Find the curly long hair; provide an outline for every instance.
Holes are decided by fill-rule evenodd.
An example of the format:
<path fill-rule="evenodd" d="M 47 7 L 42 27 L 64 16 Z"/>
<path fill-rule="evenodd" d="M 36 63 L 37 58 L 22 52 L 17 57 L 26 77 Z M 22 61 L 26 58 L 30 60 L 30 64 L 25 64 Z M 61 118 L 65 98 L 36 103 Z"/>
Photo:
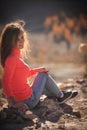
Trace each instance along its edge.
<path fill-rule="evenodd" d="M 24 44 L 24 48 L 22 49 L 21 50 L 22 53 L 21 53 L 24 59 L 25 56 L 26 58 L 27 53 L 29 50 L 29 42 L 27 33 L 24 29 L 25 22 L 23 21 L 15 21 L 17 22 L 12 22 L 5 25 L 2 31 L 0 39 L 0 51 L 1 55 L 0 53 L 1 57 L 0 55 L 1 59 L 1 64 L 3 68 L 5 66 L 5 62 L 6 58 L 10 55 L 12 50 L 15 46 L 17 42 L 18 38 L 19 35 L 21 31 L 23 32 L 25 41 L 27 43 Z"/>

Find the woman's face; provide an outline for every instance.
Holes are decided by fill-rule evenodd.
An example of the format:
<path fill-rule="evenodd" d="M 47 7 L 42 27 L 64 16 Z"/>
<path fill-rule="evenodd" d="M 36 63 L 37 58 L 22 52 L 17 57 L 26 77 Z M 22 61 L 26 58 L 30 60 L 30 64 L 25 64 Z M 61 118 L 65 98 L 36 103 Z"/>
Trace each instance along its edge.
<path fill-rule="evenodd" d="M 18 37 L 17 44 L 16 48 L 21 49 L 24 47 L 24 36 L 23 32 L 20 32 L 19 36 Z"/>

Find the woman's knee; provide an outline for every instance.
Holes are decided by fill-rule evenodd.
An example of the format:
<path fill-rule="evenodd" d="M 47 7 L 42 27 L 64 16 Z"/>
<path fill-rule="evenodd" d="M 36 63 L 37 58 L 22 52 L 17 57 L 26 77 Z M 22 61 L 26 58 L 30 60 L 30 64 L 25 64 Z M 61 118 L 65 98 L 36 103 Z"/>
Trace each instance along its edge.
<path fill-rule="evenodd" d="M 47 77 L 47 73 L 45 72 L 39 72 L 39 75 L 46 77 Z"/>

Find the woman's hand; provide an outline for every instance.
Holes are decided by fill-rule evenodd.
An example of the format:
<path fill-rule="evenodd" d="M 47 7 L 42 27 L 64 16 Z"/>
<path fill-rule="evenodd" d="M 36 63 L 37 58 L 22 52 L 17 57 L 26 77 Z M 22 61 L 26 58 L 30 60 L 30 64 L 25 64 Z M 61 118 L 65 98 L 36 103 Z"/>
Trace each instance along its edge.
<path fill-rule="evenodd" d="M 47 71 L 46 68 L 42 67 L 38 67 L 40 68 L 37 68 L 37 72 L 44 72 L 48 73 L 48 69 Z"/>

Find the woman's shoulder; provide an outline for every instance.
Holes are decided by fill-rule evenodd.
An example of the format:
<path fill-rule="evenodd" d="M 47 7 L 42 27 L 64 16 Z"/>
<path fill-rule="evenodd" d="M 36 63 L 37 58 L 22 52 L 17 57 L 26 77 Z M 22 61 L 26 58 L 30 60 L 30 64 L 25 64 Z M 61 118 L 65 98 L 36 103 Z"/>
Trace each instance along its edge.
<path fill-rule="evenodd" d="M 15 63 L 15 61 L 16 63 L 18 58 L 14 55 L 9 55 L 6 60 L 6 62 L 10 63 L 11 62 Z"/>
<path fill-rule="evenodd" d="M 17 58 L 14 56 L 10 55 L 6 58 L 5 63 L 5 69 L 9 69 L 8 68 L 12 69 L 16 67 L 17 63 Z"/>

